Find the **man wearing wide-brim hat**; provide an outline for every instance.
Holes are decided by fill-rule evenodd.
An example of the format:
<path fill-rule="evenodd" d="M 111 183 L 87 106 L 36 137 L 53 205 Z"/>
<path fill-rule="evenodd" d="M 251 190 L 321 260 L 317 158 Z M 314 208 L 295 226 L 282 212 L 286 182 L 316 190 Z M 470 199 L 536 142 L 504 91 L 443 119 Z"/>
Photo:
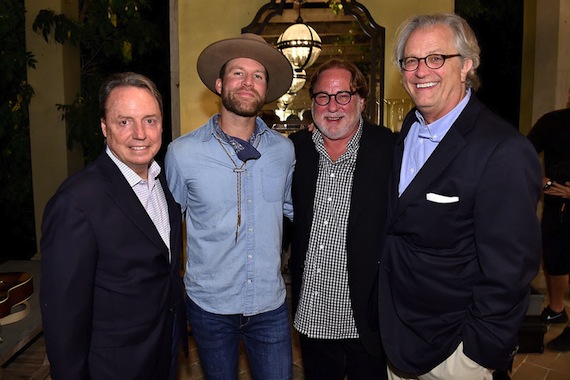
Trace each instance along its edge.
<path fill-rule="evenodd" d="M 292 220 L 291 181 L 295 161 L 293 144 L 290 140 L 269 128 L 258 115 L 264 105 L 277 99 L 289 89 L 292 79 L 292 68 L 288 60 L 260 36 L 253 34 L 243 34 L 238 37 L 215 42 L 204 49 L 198 59 L 197 68 L 200 78 L 209 89 L 220 96 L 222 101 L 221 111 L 200 128 L 178 138 L 169 145 L 166 157 L 166 171 L 169 187 L 185 214 L 187 233 L 185 284 L 188 318 L 196 343 L 206 379 L 237 379 L 239 343 L 243 339 L 253 379 L 290 379 L 292 363 L 290 331 L 285 286 L 280 270 L 280 264 L 283 214 Z"/>

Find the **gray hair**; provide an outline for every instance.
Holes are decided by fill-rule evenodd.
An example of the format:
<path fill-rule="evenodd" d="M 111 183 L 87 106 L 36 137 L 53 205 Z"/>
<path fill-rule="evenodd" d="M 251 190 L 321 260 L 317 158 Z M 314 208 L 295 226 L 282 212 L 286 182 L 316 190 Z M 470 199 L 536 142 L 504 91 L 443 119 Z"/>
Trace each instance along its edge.
<path fill-rule="evenodd" d="M 102 84 L 99 91 L 99 110 L 101 118 L 105 118 L 106 109 L 108 97 L 113 89 L 120 87 L 135 87 L 149 90 L 156 99 L 162 116 L 163 113 L 163 104 L 162 97 L 155 84 L 152 80 L 141 74 L 130 72 L 124 72 L 120 73 L 116 73 L 109 76 Z"/>
<path fill-rule="evenodd" d="M 466 81 L 466 87 L 476 90 L 480 87 L 480 81 L 476 72 L 480 64 L 480 49 L 474 32 L 465 20 L 456 14 L 434 14 L 432 15 L 416 15 L 412 16 L 403 22 L 398 28 L 396 35 L 393 56 L 393 60 L 402 73 L 402 69 L 398 61 L 403 58 L 406 43 L 412 33 L 417 29 L 426 28 L 441 25 L 445 25 L 451 29 L 455 37 L 455 46 L 462 59 L 471 59 L 473 63 L 472 67 L 467 74 Z"/>

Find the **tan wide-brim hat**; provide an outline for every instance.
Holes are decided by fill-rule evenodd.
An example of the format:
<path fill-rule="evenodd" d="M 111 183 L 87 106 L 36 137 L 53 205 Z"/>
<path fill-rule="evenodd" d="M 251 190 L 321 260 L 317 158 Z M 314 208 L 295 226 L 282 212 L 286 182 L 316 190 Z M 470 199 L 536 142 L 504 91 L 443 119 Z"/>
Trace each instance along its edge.
<path fill-rule="evenodd" d="M 219 77 L 221 68 L 229 61 L 236 58 L 249 58 L 255 60 L 263 65 L 267 71 L 268 75 L 268 87 L 266 97 L 266 103 L 270 103 L 276 100 L 284 94 L 290 88 L 293 77 L 293 72 L 291 64 L 283 54 L 264 40 L 261 36 L 251 33 L 244 33 L 240 37 L 222 40 L 211 44 L 204 49 L 200 55 L 197 62 L 197 71 L 203 83 L 213 92 L 219 95 L 215 88 L 216 81 Z"/>

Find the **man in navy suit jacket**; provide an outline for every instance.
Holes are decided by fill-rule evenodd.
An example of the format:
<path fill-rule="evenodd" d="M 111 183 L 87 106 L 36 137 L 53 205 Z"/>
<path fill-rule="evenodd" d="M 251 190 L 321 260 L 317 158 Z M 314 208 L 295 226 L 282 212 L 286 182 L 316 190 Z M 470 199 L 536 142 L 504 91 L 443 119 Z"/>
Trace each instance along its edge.
<path fill-rule="evenodd" d="M 44 213 L 41 242 L 42 268 L 40 299 L 46 347 L 53 379 L 150 379 L 173 379 L 175 375 L 179 331 L 185 332 L 185 316 L 180 269 L 181 233 L 181 210 L 166 186 L 164 173 L 154 159 L 161 146 L 162 132 L 162 99 L 154 83 L 144 76 L 133 73 L 114 74 L 102 85 L 100 93 L 101 125 L 107 147 L 95 162 L 63 183 L 49 202 Z"/>
<path fill-rule="evenodd" d="M 402 83 L 417 107 L 406 116 L 396 146 L 390 187 L 386 244 L 381 259 L 379 281 L 379 310 L 382 341 L 389 361 L 389 369 L 394 379 L 491 379 L 493 370 L 506 371 L 516 350 L 518 331 L 528 308 L 530 285 L 538 270 L 541 256 L 540 229 L 536 209 L 541 192 L 541 167 L 532 146 L 524 136 L 481 104 L 474 93 L 478 86 L 476 71 L 479 64 L 479 48 L 474 33 L 465 21 L 455 14 L 414 16 L 404 22 L 398 30 L 394 56 L 402 74 Z"/>

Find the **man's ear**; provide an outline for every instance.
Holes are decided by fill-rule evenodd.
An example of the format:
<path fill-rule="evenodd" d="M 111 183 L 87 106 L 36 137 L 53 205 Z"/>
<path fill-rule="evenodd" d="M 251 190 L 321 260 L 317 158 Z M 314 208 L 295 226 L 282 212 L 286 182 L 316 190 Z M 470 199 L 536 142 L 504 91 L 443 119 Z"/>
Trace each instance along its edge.
<path fill-rule="evenodd" d="M 217 94 L 221 95 L 222 93 L 222 82 L 221 78 L 217 78 L 215 83 L 215 87 Z"/>
<path fill-rule="evenodd" d="M 464 84 L 466 82 L 466 78 L 473 65 L 473 63 L 472 59 L 468 58 L 467 58 L 463 60 L 463 66 L 461 70 L 461 80 Z"/>
<path fill-rule="evenodd" d="M 106 131 L 107 128 L 106 123 L 104 118 L 101 118 L 100 121 L 101 129 L 103 134 L 105 138 L 107 137 L 106 134 L 107 134 Z"/>
<path fill-rule="evenodd" d="M 359 96 L 359 104 L 360 112 L 363 112 L 365 108 L 365 99 L 364 99 Z"/>

